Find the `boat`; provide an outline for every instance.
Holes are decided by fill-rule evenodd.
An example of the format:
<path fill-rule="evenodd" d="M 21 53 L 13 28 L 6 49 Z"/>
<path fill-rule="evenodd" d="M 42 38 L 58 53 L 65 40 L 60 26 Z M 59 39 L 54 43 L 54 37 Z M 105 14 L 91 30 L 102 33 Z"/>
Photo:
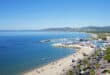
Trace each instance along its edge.
<path fill-rule="evenodd" d="M 43 43 L 48 42 L 51 40 L 42 40 L 39 42 Z"/>

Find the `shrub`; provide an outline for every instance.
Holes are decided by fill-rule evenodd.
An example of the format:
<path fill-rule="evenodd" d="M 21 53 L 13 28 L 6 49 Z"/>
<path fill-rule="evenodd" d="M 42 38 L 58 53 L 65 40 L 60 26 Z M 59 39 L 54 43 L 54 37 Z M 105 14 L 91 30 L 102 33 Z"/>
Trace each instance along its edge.
<path fill-rule="evenodd" d="M 106 61 L 110 62 L 110 55 L 105 55 L 104 58 L 104 60 L 108 60 Z"/>
<path fill-rule="evenodd" d="M 74 75 L 73 71 L 69 70 L 69 71 L 68 75 Z"/>
<path fill-rule="evenodd" d="M 92 69 L 89 71 L 90 75 L 95 75 L 95 71 Z"/>
<path fill-rule="evenodd" d="M 106 61 L 110 62 L 110 47 L 108 47 L 105 52 L 106 53 L 104 57 L 104 60 L 108 60 Z"/>
<path fill-rule="evenodd" d="M 98 63 L 95 64 L 96 69 L 98 69 L 100 66 L 100 64 Z"/>
<path fill-rule="evenodd" d="M 105 70 L 101 73 L 110 73 L 110 70 Z"/>

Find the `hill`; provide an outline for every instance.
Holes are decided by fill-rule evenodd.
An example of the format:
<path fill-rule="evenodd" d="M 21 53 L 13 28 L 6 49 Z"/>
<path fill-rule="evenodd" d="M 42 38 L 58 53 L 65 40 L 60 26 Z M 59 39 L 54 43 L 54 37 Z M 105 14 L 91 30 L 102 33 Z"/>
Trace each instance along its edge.
<path fill-rule="evenodd" d="M 110 32 L 110 26 L 107 26 L 103 27 L 88 27 L 74 28 L 68 27 L 56 28 L 52 28 L 42 29 L 39 31 L 65 31 L 66 32 L 67 31 L 74 32 L 72 31 L 76 32 L 74 31 L 79 32 Z"/>

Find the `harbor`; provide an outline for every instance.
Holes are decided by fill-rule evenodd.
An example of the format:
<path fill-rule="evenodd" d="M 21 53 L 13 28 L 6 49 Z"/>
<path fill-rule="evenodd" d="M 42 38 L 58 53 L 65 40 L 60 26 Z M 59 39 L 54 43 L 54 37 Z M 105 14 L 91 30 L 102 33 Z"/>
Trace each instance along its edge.
<path fill-rule="evenodd" d="M 66 75 L 69 70 L 73 69 L 73 65 L 74 66 L 78 65 L 78 62 L 81 61 L 82 61 L 87 58 L 92 56 L 92 55 L 99 50 L 102 52 L 106 50 L 105 49 L 109 46 L 110 46 L 110 39 L 107 39 L 106 41 L 98 39 L 99 40 L 84 40 L 86 39 L 77 40 L 77 43 L 75 40 L 75 42 L 69 39 L 69 42 L 68 39 L 63 40 L 65 39 L 63 39 L 59 42 L 55 43 L 52 43 L 51 46 L 57 48 L 71 48 L 76 49 L 76 53 L 70 55 L 64 58 L 62 58 L 59 60 L 52 62 L 47 65 L 43 66 L 39 68 L 37 68 L 29 72 L 22 74 L 25 75 Z M 62 42 L 61 42 L 62 40 L 64 41 Z M 109 42 L 106 42 L 107 41 Z"/>

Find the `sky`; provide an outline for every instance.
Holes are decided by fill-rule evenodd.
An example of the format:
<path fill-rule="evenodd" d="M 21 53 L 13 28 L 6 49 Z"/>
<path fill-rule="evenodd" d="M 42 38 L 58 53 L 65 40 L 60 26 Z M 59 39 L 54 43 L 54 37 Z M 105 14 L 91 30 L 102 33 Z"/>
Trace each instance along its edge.
<path fill-rule="evenodd" d="M 77 27 L 94 26 L 110 26 L 110 0 L 0 0 L 0 30 L 31 30 L 47 28 L 56 27 Z"/>

